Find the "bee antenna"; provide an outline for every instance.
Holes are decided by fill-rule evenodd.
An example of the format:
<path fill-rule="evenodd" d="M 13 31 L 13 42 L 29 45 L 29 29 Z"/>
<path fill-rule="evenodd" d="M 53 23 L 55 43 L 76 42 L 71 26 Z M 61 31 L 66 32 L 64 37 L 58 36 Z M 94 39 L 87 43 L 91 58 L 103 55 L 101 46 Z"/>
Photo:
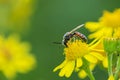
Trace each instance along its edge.
<path fill-rule="evenodd" d="M 70 31 L 69 33 L 71 33 L 84 26 L 84 24 L 82 24 L 78 26 Z"/>
<path fill-rule="evenodd" d="M 63 44 L 60 42 L 53 42 L 53 44 Z"/>

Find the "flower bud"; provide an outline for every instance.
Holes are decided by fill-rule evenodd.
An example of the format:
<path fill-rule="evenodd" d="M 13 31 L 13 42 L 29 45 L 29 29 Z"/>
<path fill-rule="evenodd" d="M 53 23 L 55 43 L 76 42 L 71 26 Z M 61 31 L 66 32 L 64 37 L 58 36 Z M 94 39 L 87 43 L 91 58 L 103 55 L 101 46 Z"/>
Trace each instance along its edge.
<path fill-rule="evenodd" d="M 117 46 L 118 42 L 116 38 L 105 38 L 103 42 L 104 46 L 104 50 L 108 53 L 115 53 L 117 50 Z M 119 43 L 120 45 L 120 40 Z"/>

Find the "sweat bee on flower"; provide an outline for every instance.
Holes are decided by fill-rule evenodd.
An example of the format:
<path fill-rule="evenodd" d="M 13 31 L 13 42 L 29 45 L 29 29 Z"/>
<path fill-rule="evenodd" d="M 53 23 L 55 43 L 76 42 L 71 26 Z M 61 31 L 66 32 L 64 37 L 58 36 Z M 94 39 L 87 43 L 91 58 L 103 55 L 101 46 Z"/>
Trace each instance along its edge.
<path fill-rule="evenodd" d="M 87 42 L 87 37 L 83 34 L 77 31 L 75 31 L 83 26 L 85 25 L 83 24 L 81 25 L 80 25 L 70 31 L 71 32 L 66 32 L 63 37 L 62 44 L 66 46 L 67 48 L 67 43 L 70 39 L 74 38 L 78 38 L 84 42 Z"/>
<path fill-rule="evenodd" d="M 85 25 L 83 24 L 80 25 L 76 27 L 70 31 L 65 33 L 63 37 L 62 42 L 53 42 L 56 44 L 61 44 L 67 47 L 67 44 L 69 40 L 78 38 L 83 42 L 87 42 L 87 37 L 83 34 L 77 31 L 75 31 L 83 26 Z"/>

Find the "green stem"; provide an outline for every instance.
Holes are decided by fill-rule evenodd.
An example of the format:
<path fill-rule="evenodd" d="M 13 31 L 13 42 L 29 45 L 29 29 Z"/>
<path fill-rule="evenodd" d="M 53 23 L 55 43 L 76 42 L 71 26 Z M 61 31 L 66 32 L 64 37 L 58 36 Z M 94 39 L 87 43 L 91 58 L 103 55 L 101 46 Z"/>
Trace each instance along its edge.
<path fill-rule="evenodd" d="M 116 69 L 115 76 L 114 75 L 115 79 L 115 80 L 119 80 L 118 79 L 120 68 L 120 54 L 118 57 Z"/>
<path fill-rule="evenodd" d="M 92 71 L 88 68 L 85 70 L 87 74 L 90 79 L 91 80 L 95 80 L 94 75 L 93 77 Z"/>
<path fill-rule="evenodd" d="M 113 75 L 112 68 L 112 60 L 113 54 L 109 53 L 108 54 L 108 72 L 109 76 Z"/>
<path fill-rule="evenodd" d="M 90 79 L 91 80 L 95 80 L 95 78 L 92 73 L 92 72 L 89 67 L 90 66 L 88 61 L 87 60 L 83 58 L 83 63 L 84 61 L 83 68 L 87 74 Z"/>

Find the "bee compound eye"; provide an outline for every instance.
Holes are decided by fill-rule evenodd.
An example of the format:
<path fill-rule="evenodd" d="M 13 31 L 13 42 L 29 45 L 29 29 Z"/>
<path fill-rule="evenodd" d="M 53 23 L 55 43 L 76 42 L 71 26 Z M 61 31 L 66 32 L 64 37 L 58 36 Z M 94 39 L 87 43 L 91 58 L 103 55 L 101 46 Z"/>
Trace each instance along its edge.
<path fill-rule="evenodd" d="M 63 39 L 64 38 L 70 34 L 71 33 L 67 32 L 63 35 Z"/>

